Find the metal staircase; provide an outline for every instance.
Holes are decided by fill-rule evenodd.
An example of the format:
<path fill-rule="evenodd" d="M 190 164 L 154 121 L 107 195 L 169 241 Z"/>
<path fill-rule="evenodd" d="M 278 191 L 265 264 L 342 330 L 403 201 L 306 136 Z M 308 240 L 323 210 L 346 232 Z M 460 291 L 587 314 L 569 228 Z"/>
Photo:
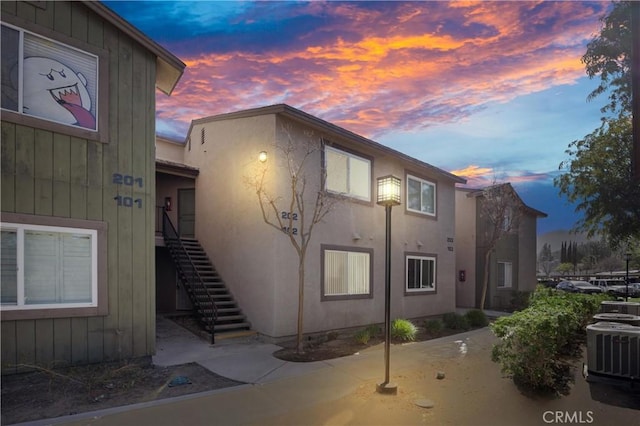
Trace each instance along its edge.
<path fill-rule="evenodd" d="M 206 253 L 196 239 L 180 237 L 167 214 L 163 210 L 163 235 L 165 243 L 175 264 L 178 276 L 185 288 L 193 305 L 196 316 L 201 327 L 211 335 L 211 342 L 215 343 L 215 334 L 243 330 L 249 330 L 251 326 L 228 290 L 224 282 L 215 269 Z"/>

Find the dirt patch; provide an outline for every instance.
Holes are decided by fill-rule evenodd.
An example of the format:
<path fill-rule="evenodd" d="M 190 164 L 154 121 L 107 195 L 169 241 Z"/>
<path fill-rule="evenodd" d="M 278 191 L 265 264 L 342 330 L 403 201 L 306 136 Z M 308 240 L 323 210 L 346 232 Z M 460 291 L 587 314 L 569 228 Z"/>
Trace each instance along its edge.
<path fill-rule="evenodd" d="M 2 377 L 1 396 L 1 421 L 3 425 L 63 416 L 151 401 L 240 385 L 242 383 L 218 375 L 195 363 L 166 367 L 128 363 L 93 365 L 52 370 L 44 370 Z"/>
<path fill-rule="evenodd" d="M 309 362 L 327 360 L 356 354 L 370 349 L 384 343 L 384 337 L 379 333 L 369 338 L 366 343 L 360 342 L 356 339 L 356 333 L 351 332 L 339 334 L 335 332 L 315 336 L 304 342 L 304 352 L 298 353 L 295 347 L 295 342 L 288 342 L 284 344 L 284 348 L 278 351 L 274 352 L 273 356 L 286 361 L 297 362 Z M 455 330 L 446 328 L 436 331 L 429 331 L 425 327 L 417 326 L 417 331 L 414 341 L 419 342 L 456 334 L 475 329 L 471 328 L 467 330 Z M 408 342 L 398 339 L 392 339 L 390 344 L 401 344 Z"/>

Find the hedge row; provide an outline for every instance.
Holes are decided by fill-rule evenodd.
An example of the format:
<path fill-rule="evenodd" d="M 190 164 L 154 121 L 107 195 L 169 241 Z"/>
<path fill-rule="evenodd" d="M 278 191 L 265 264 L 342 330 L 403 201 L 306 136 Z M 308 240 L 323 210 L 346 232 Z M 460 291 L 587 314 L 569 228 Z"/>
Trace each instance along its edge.
<path fill-rule="evenodd" d="M 539 286 L 530 298 L 530 305 L 527 309 L 517 312 L 510 316 L 500 318 L 491 325 L 491 329 L 500 340 L 494 347 L 492 353 L 492 360 L 501 364 L 502 371 L 512 377 L 515 383 L 540 391 L 566 394 L 573 379 L 571 367 L 580 345 L 584 340 L 586 325 L 591 321 L 594 314 L 598 312 L 602 301 L 609 298 L 605 295 L 586 295 L 561 292 Z"/>

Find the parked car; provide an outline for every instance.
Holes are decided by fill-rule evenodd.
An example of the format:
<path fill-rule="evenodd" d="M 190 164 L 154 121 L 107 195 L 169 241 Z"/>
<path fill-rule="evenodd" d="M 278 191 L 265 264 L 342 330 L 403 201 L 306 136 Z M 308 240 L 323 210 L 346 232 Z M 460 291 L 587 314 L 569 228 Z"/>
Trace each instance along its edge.
<path fill-rule="evenodd" d="M 558 282 L 553 280 L 539 280 L 538 283 L 539 284 L 549 288 L 556 288 Z"/>
<path fill-rule="evenodd" d="M 627 292 L 627 288 L 626 284 L 624 280 L 616 279 L 596 279 L 588 281 L 591 284 L 600 287 L 603 291 L 609 294 L 613 295 L 617 297 L 622 297 L 626 296 Z M 629 286 L 629 297 L 636 297 L 640 296 L 640 291 L 631 284 Z"/>
<path fill-rule="evenodd" d="M 592 285 L 589 282 L 576 280 L 568 280 L 564 281 L 561 281 L 556 287 L 557 290 L 574 293 L 593 294 L 602 293 L 603 291 L 600 287 Z"/>
<path fill-rule="evenodd" d="M 610 286 L 611 290 L 607 292 L 617 297 L 627 297 L 627 287 L 625 283 L 621 285 Z M 631 283 L 628 287 L 628 297 L 640 297 L 640 285 Z"/>

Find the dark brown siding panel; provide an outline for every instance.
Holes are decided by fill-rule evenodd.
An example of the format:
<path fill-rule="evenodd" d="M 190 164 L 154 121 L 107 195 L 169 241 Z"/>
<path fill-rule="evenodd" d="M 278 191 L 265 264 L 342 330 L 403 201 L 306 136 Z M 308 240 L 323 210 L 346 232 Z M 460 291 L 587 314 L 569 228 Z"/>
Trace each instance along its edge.
<path fill-rule="evenodd" d="M 2 1 L 0 4 L 3 16 L 5 14 L 16 15 L 17 11 L 17 2 L 15 1 Z"/>
<path fill-rule="evenodd" d="M 54 17 L 54 30 L 60 33 L 70 36 L 71 34 L 71 3 L 67 2 L 55 2 Z"/>
<path fill-rule="evenodd" d="M 87 219 L 92 220 L 103 220 L 103 215 L 103 145 L 95 142 L 89 142 L 87 146 Z"/>
<path fill-rule="evenodd" d="M 118 267 L 118 252 L 119 248 L 118 237 L 118 211 L 116 203 L 113 199 L 117 194 L 112 183 L 112 175 L 118 170 L 118 127 L 119 123 L 118 94 L 119 77 L 118 66 L 119 55 L 118 50 L 118 35 L 113 27 L 105 25 L 104 34 L 105 48 L 109 50 L 109 131 L 110 139 L 108 144 L 103 145 L 103 220 L 109 224 L 108 235 L 108 241 L 113 242 L 108 245 L 107 268 L 109 272 L 108 283 L 109 295 L 108 293 L 109 315 L 104 318 L 103 355 L 108 361 L 118 359 L 118 317 L 119 305 L 118 282 L 119 278 Z"/>
<path fill-rule="evenodd" d="M 71 364 L 84 364 L 88 362 L 88 349 L 87 345 L 88 341 L 87 337 L 88 333 L 87 318 L 73 318 L 70 320 L 71 324 Z"/>
<path fill-rule="evenodd" d="M 35 134 L 35 209 L 34 213 L 38 215 L 53 215 L 53 134 L 50 132 L 36 129 Z"/>
<path fill-rule="evenodd" d="M 54 6 L 53 2 L 44 3 L 44 8 L 37 7 L 35 8 L 36 18 L 36 22 L 37 24 L 50 29 L 53 29 L 54 25 L 54 10 L 55 6 Z"/>
<path fill-rule="evenodd" d="M 54 134 L 53 159 L 54 174 L 53 191 L 53 215 L 60 217 L 70 217 L 70 161 L 71 144 L 70 137 L 66 135 Z"/>
<path fill-rule="evenodd" d="M 120 334 L 120 343 L 122 351 L 126 353 L 133 353 L 133 315 L 132 308 L 133 284 L 132 280 L 133 258 L 133 237 L 132 208 L 118 207 L 118 225 L 119 229 L 118 240 L 118 290 L 119 298 L 118 323 Z M 125 175 L 132 175 L 132 146 L 133 108 L 134 100 L 132 94 L 133 75 L 132 48 L 131 40 L 122 34 L 119 38 L 118 91 L 118 109 L 120 113 L 117 137 L 118 137 L 118 169 L 112 171 Z M 123 197 L 132 197 L 132 186 L 117 185 L 117 194 Z"/>
<path fill-rule="evenodd" d="M 70 217 L 74 218 L 83 219 L 87 219 L 87 141 L 72 137 L 70 145 Z"/>
<path fill-rule="evenodd" d="M 58 365 L 67 365 L 71 364 L 71 320 L 68 318 L 59 318 L 53 320 L 54 336 L 54 362 Z"/>
<path fill-rule="evenodd" d="M 104 317 L 92 317 L 87 320 L 88 325 L 87 336 L 87 346 L 88 350 L 87 357 L 89 363 L 96 363 L 104 360 Z"/>
<path fill-rule="evenodd" d="M 16 336 L 16 322 L 10 321 L 12 322 L 1 322 L 1 342 L 0 349 L 2 369 L 2 373 L 15 373 L 17 361 L 16 346 L 17 337 Z"/>
<path fill-rule="evenodd" d="M 34 136 L 34 129 L 22 126 L 16 126 L 16 146 L 15 181 L 16 199 L 15 204 L 16 212 L 34 214 L 34 169 L 35 165 Z"/>
<path fill-rule="evenodd" d="M 16 11 L 18 16 L 24 19 L 31 21 L 35 21 L 36 17 L 36 7 L 30 4 L 23 2 L 18 2 Z"/>
<path fill-rule="evenodd" d="M 11 212 L 15 211 L 15 129 L 16 125 L 11 123 L 2 122 L 1 130 L 0 157 L 1 199 L 1 204 L 2 210 Z"/>
<path fill-rule="evenodd" d="M 147 294 L 147 285 L 141 285 L 148 282 L 146 263 L 137 253 L 148 253 L 151 249 L 155 254 L 155 248 L 150 246 L 149 242 L 154 238 L 147 234 L 147 216 L 145 206 L 153 201 L 148 191 L 147 185 L 132 185 L 132 198 L 141 200 L 141 207 L 134 205 L 132 212 L 133 235 L 132 250 L 135 260 L 132 271 L 132 333 L 133 353 L 139 356 L 148 352 L 147 337 L 148 329 L 147 318 L 147 312 L 149 308 Z M 151 174 L 147 169 L 147 158 L 154 155 L 147 142 L 148 138 L 147 104 L 150 85 L 147 79 L 148 75 L 146 69 L 152 58 L 142 48 L 134 48 L 132 59 L 133 78 L 132 83 L 132 114 L 133 122 L 132 129 L 131 176 L 144 177 L 145 183 L 148 181 L 147 177 Z"/>
<path fill-rule="evenodd" d="M 35 346 L 36 342 L 35 335 L 35 321 L 31 320 L 29 321 L 20 321 L 16 324 L 17 348 L 17 364 L 19 365 L 18 370 L 24 370 L 24 366 L 29 365 L 35 365 Z"/>
<path fill-rule="evenodd" d="M 54 338 L 53 319 L 42 319 L 40 320 L 35 320 L 35 330 L 36 352 L 36 356 L 35 360 L 37 365 L 42 366 L 50 365 L 54 357 L 53 346 Z"/>
<path fill-rule="evenodd" d="M 71 36 L 75 39 L 85 42 L 87 41 L 88 31 L 88 20 L 87 16 L 89 11 L 84 7 L 73 7 L 71 13 Z"/>

